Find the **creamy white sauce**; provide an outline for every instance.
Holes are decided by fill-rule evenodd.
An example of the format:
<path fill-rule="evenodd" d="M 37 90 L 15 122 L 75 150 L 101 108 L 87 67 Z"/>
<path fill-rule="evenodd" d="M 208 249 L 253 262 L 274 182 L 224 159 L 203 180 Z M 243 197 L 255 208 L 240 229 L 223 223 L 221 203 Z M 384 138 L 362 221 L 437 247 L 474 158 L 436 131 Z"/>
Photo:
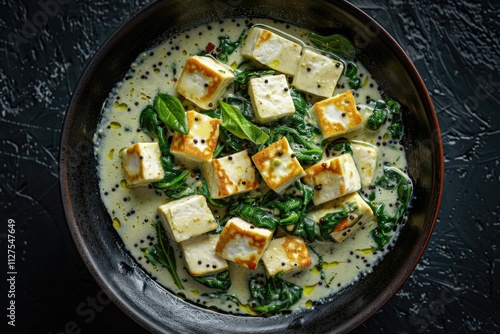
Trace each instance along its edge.
<path fill-rule="evenodd" d="M 157 281 L 175 294 L 207 307 L 213 307 L 227 312 L 247 314 L 248 310 L 240 308 L 233 302 L 203 297 L 202 293 L 215 291 L 194 281 L 186 271 L 178 246 L 172 241 L 176 253 L 177 271 L 184 285 L 184 291 L 177 287 L 166 269 L 153 267 L 143 254 L 143 249 L 156 243 L 156 234 L 152 224 L 159 220 L 157 208 L 168 200 L 166 196 L 152 188 L 145 187 L 127 188 L 121 166 L 120 150 L 135 142 L 150 142 L 151 138 L 139 129 L 139 114 L 149 104 L 159 91 L 175 95 L 175 83 L 187 58 L 200 52 L 209 43 L 219 46 L 218 35 L 229 35 L 232 41 L 236 40 L 247 23 L 263 23 L 277 28 L 299 38 L 305 38 L 308 31 L 289 24 L 260 20 L 233 19 L 197 27 L 173 37 L 162 44 L 140 55 L 132 65 L 125 78 L 116 85 L 102 111 L 102 117 L 94 139 L 100 185 L 100 195 L 118 233 L 132 255 Z M 303 298 L 293 306 L 292 310 L 313 307 L 314 303 L 355 282 L 358 278 L 371 272 L 387 251 L 387 246 L 381 251 L 373 252 L 371 248 L 375 245 L 370 233 L 377 223 L 369 222 L 341 244 L 330 242 L 316 242 L 309 245 L 317 252 L 323 255 L 325 278 L 321 279 L 319 270 L 315 266 L 319 260 L 314 252 L 310 252 L 313 264 L 301 272 L 284 279 L 304 287 Z M 386 140 L 387 126 L 383 126 L 380 131 L 373 133 L 362 128 L 344 136 L 350 139 L 365 141 L 379 147 L 379 158 L 375 179 L 382 175 L 382 166 L 389 165 L 405 170 L 406 162 L 404 151 L 400 144 Z M 237 295 L 242 302 L 249 298 L 248 279 L 258 273 L 264 273 L 262 263 L 255 272 L 230 263 L 232 286 L 227 293 Z M 358 106 L 363 107 L 369 97 L 373 99 L 381 98 L 378 86 L 364 67 L 358 63 L 358 75 L 362 75 L 361 81 L 367 80 L 365 85 L 354 94 Z M 397 198 L 391 191 L 379 190 L 377 202 L 394 203 Z M 243 59 L 238 50 L 229 57 L 228 65 L 239 64 Z M 341 78 L 335 95 L 348 89 L 346 77 Z M 362 189 L 360 193 L 367 197 L 372 190 Z M 222 216 L 223 211 L 214 211 L 214 216 Z M 192 177 L 193 183 L 200 182 Z M 186 100 L 185 105 L 192 107 Z"/>

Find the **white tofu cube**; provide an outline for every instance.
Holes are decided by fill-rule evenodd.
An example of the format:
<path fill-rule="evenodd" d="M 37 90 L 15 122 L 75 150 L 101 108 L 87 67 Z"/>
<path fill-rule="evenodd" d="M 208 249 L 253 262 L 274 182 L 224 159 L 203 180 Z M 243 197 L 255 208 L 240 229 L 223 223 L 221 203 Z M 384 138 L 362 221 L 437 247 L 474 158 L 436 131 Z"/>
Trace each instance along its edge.
<path fill-rule="evenodd" d="M 358 230 L 361 226 L 374 219 L 373 211 L 357 192 L 350 194 L 322 204 L 309 213 L 309 217 L 313 219 L 318 225 L 321 225 L 321 219 L 327 214 L 344 210 L 350 210 L 348 217 L 341 220 L 334 228 L 330 235 L 332 239 L 337 242 L 342 242 L 351 234 Z"/>
<path fill-rule="evenodd" d="M 221 158 L 215 158 L 203 164 L 202 169 L 208 184 L 212 198 L 216 199 L 225 197 L 250 191 L 260 186 L 257 179 L 256 173 L 249 156 L 246 150 Z"/>
<path fill-rule="evenodd" d="M 170 149 L 171 153 L 180 160 L 189 165 L 189 162 L 199 163 L 210 160 L 217 145 L 219 133 L 220 120 L 208 116 L 191 110 L 186 112 L 189 128 L 188 134 L 184 135 L 178 132 L 174 132 Z"/>
<path fill-rule="evenodd" d="M 237 264 L 244 266 L 252 270 L 256 269 L 259 261 L 263 253 L 271 240 L 273 235 L 273 231 L 263 228 L 258 228 L 242 219 L 237 217 L 230 219 L 225 226 L 221 233 L 215 249 L 216 253 L 222 257 Z"/>
<path fill-rule="evenodd" d="M 219 226 L 215 218 L 207 205 L 205 197 L 201 195 L 194 195 L 186 197 L 163 204 L 158 208 L 163 226 L 175 242 L 180 242 L 216 229 Z"/>
<path fill-rule="evenodd" d="M 252 160 L 259 171 L 264 180 L 271 189 L 278 193 L 282 192 L 297 180 L 306 175 L 303 169 L 289 145 L 288 141 L 285 136 L 283 138 L 252 156 Z"/>
<path fill-rule="evenodd" d="M 363 119 L 360 113 L 358 112 L 352 91 L 349 90 L 345 92 L 324 100 L 315 103 L 309 111 L 310 116 L 316 121 L 320 128 L 324 139 L 341 135 L 347 133 L 356 129 L 363 123 Z"/>
<path fill-rule="evenodd" d="M 282 74 L 280 75 L 276 75 L 252 78 L 249 82 L 248 92 L 251 99 L 255 116 L 257 122 L 263 123 L 275 120 L 279 118 L 291 115 L 295 113 L 295 109 L 292 98 L 290 94 L 287 82 L 286 76 Z"/>
<path fill-rule="evenodd" d="M 281 272 L 291 273 L 303 269 L 311 264 L 311 259 L 306 244 L 302 238 L 293 236 L 286 236 L 281 238 L 273 239 L 267 248 L 262 257 L 263 262 L 268 276 L 273 276 Z"/>
<path fill-rule="evenodd" d="M 130 187 L 141 186 L 162 180 L 164 176 L 164 172 L 161 161 L 161 151 L 157 142 L 152 142 L 150 143 L 137 143 L 130 146 L 124 150 L 122 160 L 122 167 L 127 185 Z"/>
<path fill-rule="evenodd" d="M 212 109 L 217 106 L 217 102 L 225 92 L 227 87 L 234 80 L 234 75 L 231 69 L 210 57 L 198 56 L 192 56 L 187 60 L 177 83 L 176 88 L 178 93 L 194 103 L 202 109 Z"/>
<path fill-rule="evenodd" d="M 254 27 L 249 30 L 242 46 L 242 54 L 244 57 L 252 59 L 270 68 L 285 74 L 292 75 L 296 73 L 302 47 L 298 44 L 277 34 L 262 28 Z"/>
<path fill-rule="evenodd" d="M 348 194 L 360 190 L 361 186 L 359 174 L 356 167 L 353 159 L 350 154 L 343 154 L 328 160 L 322 161 L 306 169 L 305 172 L 304 183 L 314 188 L 313 203 L 317 205 Z"/>
<path fill-rule="evenodd" d="M 205 234 L 183 241 L 180 243 L 183 254 L 183 258 L 189 273 L 192 276 L 200 276 L 212 274 L 222 271 L 228 268 L 228 264 L 227 261 L 215 253 L 215 247 L 219 238 L 219 234 Z"/>
<path fill-rule="evenodd" d="M 377 166 L 377 163 L 379 151 L 377 147 L 369 144 L 357 144 L 353 143 L 351 146 L 353 153 L 353 158 L 359 173 L 362 187 L 367 187 L 372 184 Z"/>
<path fill-rule="evenodd" d="M 298 68 L 293 80 L 292 85 L 302 91 L 318 96 L 327 98 L 332 96 L 338 81 L 343 71 L 344 65 L 340 62 L 327 57 L 309 49 L 303 49 Z"/>

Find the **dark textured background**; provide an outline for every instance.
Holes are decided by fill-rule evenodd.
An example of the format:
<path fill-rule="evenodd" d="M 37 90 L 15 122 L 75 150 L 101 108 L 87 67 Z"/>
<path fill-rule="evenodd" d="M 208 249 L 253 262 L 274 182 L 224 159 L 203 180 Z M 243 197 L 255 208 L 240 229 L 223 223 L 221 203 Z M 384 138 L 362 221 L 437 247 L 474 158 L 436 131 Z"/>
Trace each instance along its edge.
<path fill-rule="evenodd" d="M 407 53 L 421 74 L 431 95 L 440 121 L 445 151 L 445 189 L 439 219 L 428 247 L 416 269 L 400 291 L 376 314 L 354 332 L 359 333 L 488 333 L 499 332 L 500 288 L 500 195 L 500 148 L 499 1 L 448 1 L 354 0 L 352 2 L 368 13 L 393 35 Z M 0 202 L 1 208 L 0 261 L 5 269 L 6 259 L 6 227 L 9 217 L 16 222 L 17 279 L 16 283 L 17 331 L 25 333 L 105 333 L 109 332 L 140 333 L 144 331 L 112 304 L 100 290 L 83 264 L 70 236 L 62 210 L 58 182 L 58 147 L 65 110 L 72 92 L 85 66 L 100 45 L 120 23 L 148 2 L 144 0 L 81 1 L 51 0 L 34 1 L 0 0 L 0 109 Z M 3 278 L 1 324 L 5 325 L 6 284 Z M 43 3 L 56 4 L 43 9 Z"/>

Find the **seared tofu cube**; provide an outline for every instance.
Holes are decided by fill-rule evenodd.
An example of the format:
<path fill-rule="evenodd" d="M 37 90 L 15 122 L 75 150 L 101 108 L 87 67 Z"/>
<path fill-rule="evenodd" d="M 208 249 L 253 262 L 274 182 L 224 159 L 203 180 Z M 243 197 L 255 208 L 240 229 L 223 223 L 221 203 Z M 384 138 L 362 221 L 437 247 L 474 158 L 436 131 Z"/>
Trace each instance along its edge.
<path fill-rule="evenodd" d="M 270 68 L 285 74 L 291 75 L 295 75 L 299 61 L 302 47 L 298 44 L 290 40 L 268 30 L 256 27 L 249 30 L 242 46 L 242 55 L 247 58 L 254 60 Z"/>
<path fill-rule="evenodd" d="M 189 132 L 185 135 L 178 132 L 174 132 L 170 149 L 171 153 L 180 160 L 189 164 L 189 162 L 199 163 L 210 160 L 217 145 L 219 133 L 220 120 L 191 110 L 187 112 L 187 117 L 189 128 Z"/>
<path fill-rule="evenodd" d="M 175 242 L 180 242 L 199 235 L 215 230 L 219 226 L 215 218 L 207 205 L 205 197 L 201 195 L 193 195 L 172 201 L 162 205 L 158 208 L 163 226 Z"/>
<path fill-rule="evenodd" d="M 271 189 L 278 193 L 282 192 L 297 180 L 306 175 L 290 146 L 285 136 L 283 138 L 252 156 L 252 160 L 259 171 L 264 180 Z"/>
<path fill-rule="evenodd" d="M 212 109 L 217 106 L 217 102 L 225 92 L 226 88 L 234 80 L 234 75 L 231 69 L 210 57 L 198 56 L 192 56 L 187 60 L 177 83 L 176 88 L 178 93 L 195 104 L 202 109 Z"/>
<path fill-rule="evenodd" d="M 361 115 L 357 110 L 356 105 L 352 91 L 349 90 L 345 92 L 324 100 L 315 103 L 309 111 L 310 116 L 316 121 L 320 128 L 324 139 L 341 135 L 347 133 L 356 129 L 363 123 L 363 119 Z"/>
<path fill-rule="evenodd" d="M 314 188 L 313 203 L 317 205 L 348 194 L 360 190 L 361 186 L 359 174 L 356 167 L 353 159 L 350 154 L 343 154 L 328 160 L 322 161 L 304 170 L 306 175 L 303 180 L 309 186 Z"/>
<path fill-rule="evenodd" d="M 284 272 L 291 273 L 303 269 L 311 264 L 311 259 L 306 244 L 302 238 L 293 236 L 286 236 L 281 238 L 273 239 L 267 248 L 262 257 L 263 262 L 268 276 L 273 276 L 279 273 Z"/>
<path fill-rule="evenodd" d="M 152 142 L 150 143 L 137 143 L 130 146 L 124 150 L 122 160 L 122 167 L 127 185 L 130 187 L 141 186 L 162 180 L 164 176 L 164 172 L 161 161 L 161 151 L 157 142 Z"/>
<path fill-rule="evenodd" d="M 295 113 L 295 109 L 292 98 L 290 94 L 287 82 L 285 75 L 280 75 L 268 76 L 252 78 L 249 82 L 248 92 L 251 98 L 252 103 L 255 116 L 257 122 L 263 123 L 275 120 L 279 118 L 291 115 Z"/>
<path fill-rule="evenodd" d="M 298 69 L 291 84 L 302 91 L 318 96 L 327 98 L 332 96 L 344 67 L 342 63 L 308 49 L 304 49 L 299 64 Z"/>
<path fill-rule="evenodd" d="M 203 164 L 202 168 L 209 187 L 212 198 L 216 199 L 251 191 L 259 186 L 258 180 L 247 150 L 245 150 L 228 156 L 216 159 L 215 158 Z"/>
<path fill-rule="evenodd" d="M 219 234 L 205 234 L 183 241 L 180 243 L 183 254 L 183 258 L 189 273 L 192 276 L 202 276 L 216 273 L 224 270 L 228 268 L 228 264 L 227 261 L 215 253 L 215 247 L 219 238 Z"/>
<path fill-rule="evenodd" d="M 362 187 L 366 187 L 370 186 L 373 181 L 377 165 L 378 156 L 379 152 L 377 147 L 369 144 L 357 144 L 353 143 L 351 146 L 353 153 L 353 159 L 357 167 L 360 177 Z"/>
<path fill-rule="evenodd" d="M 263 228 L 258 228 L 242 219 L 238 217 L 230 219 L 225 226 L 221 233 L 215 249 L 216 253 L 222 257 L 237 264 L 244 266 L 252 270 L 256 269 L 259 261 L 263 253 L 271 240 L 273 235 L 273 231 Z"/>
<path fill-rule="evenodd" d="M 328 214 L 345 210 L 349 212 L 348 217 L 343 219 L 334 227 L 332 232 L 330 235 L 332 239 L 337 242 L 342 242 L 351 234 L 358 230 L 363 225 L 374 219 L 373 211 L 357 192 L 350 194 L 322 204 L 309 213 L 309 217 L 313 219 L 319 226 L 323 222 L 320 220 Z"/>

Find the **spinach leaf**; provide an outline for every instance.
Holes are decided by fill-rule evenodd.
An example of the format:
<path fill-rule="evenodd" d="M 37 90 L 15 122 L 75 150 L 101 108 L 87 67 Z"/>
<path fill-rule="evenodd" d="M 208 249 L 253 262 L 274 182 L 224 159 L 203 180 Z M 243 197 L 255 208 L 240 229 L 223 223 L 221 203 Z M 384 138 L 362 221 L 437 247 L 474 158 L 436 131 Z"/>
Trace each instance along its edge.
<path fill-rule="evenodd" d="M 235 72 L 235 76 L 234 81 L 240 84 L 247 84 L 249 80 L 253 78 L 254 77 L 259 77 L 267 75 L 272 75 L 276 72 L 273 70 L 243 70 L 245 71 L 240 70 L 236 70 Z"/>
<path fill-rule="evenodd" d="M 218 37 L 219 41 L 219 47 L 215 50 L 218 51 L 217 58 L 220 62 L 227 63 L 228 59 L 229 54 L 230 55 L 240 46 L 244 39 L 246 34 L 247 29 L 244 29 L 240 36 L 239 37 L 235 42 L 231 42 L 229 36 L 220 36 Z"/>
<path fill-rule="evenodd" d="M 372 231 L 372 237 L 375 241 L 377 245 L 377 249 L 381 248 L 390 241 L 391 237 L 390 233 L 404 214 L 408 206 L 412 196 L 413 186 L 411 181 L 407 175 L 397 168 L 385 166 L 384 169 L 384 175 L 379 178 L 375 182 L 375 184 L 386 190 L 393 190 L 397 191 L 398 197 L 397 209 L 394 215 L 390 215 L 385 212 L 385 203 L 378 204 L 374 202 L 367 203 L 371 206 L 377 220 L 377 228 Z"/>
<path fill-rule="evenodd" d="M 306 100 L 304 94 L 292 86 L 289 91 L 295 108 L 295 113 L 289 116 L 285 117 L 281 120 L 281 124 L 287 127 L 295 129 L 302 137 L 309 141 L 316 135 L 321 133 L 319 128 L 311 124 L 306 122 L 306 117 L 304 117 L 308 115 L 308 110 L 311 108 L 312 104 Z"/>
<path fill-rule="evenodd" d="M 346 210 L 344 210 L 333 212 L 327 214 L 323 217 L 320 220 L 320 233 L 322 237 L 326 240 L 328 240 L 330 235 L 333 231 L 334 229 L 341 221 L 349 216 L 349 211 L 348 213 Z"/>
<path fill-rule="evenodd" d="M 294 304 L 301 298 L 303 290 L 301 287 L 285 281 L 281 279 L 280 274 L 267 278 L 265 282 L 259 277 L 255 276 L 250 279 L 249 286 L 251 297 L 249 303 L 254 311 L 261 313 L 275 313 L 282 310 L 290 308 Z"/>
<path fill-rule="evenodd" d="M 245 203 L 241 203 L 229 212 L 236 215 L 237 215 L 251 223 L 257 227 L 267 228 L 272 230 L 276 229 L 277 224 L 277 220 L 271 216 L 268 212 L 257 206 L 251 204 Z"/>
<path fill-rule="evenodd" d="M 314 189 L 311 187 L 299 181 L 297 181 L 296 180 L 295 185 L 302 193 L 304 198 L 302 203 L 305 208 L 308 204 L 309 204 L 312 199 L 312 198 L 314 195 Z"/>
<path fill-rule="evenodd" d="M 209 204 L 213 205 L 212 206 L 221 208 L 227 206 L 224 203 L 214 200 L 211 195 L 206 179 L 202 179 L 201 183 L 201 187 L 196 188 L 196 193 L 205 196 Z"/>
<path fill-rule="evenodd" d="M 312 32 L 309 35 L 312 43 L 319 49 L 331 52 L 336 54 L 341 57 L 347 58 L 349 59 L 354 58 L 356 50 L 354 46 L 349 39 L 339 34 L 335 34 L 327 36 L 323 36 Z"/>
<path fill-rule="evenodd" d="M 301 214 L 297 223 L 291 233 L 292 235 L 299 236 L 306 240 L 312 243 L 315 239 L 315 221 L 308 217 L 305 213 L 306 212 L 301 212 Z"/>
<path fill-rule="evenodd" d="M 239 138 L 249 140 L 257 144 L 264 144 L 270 136 L 267 134 L 258 127 L 249 121 L 244 117 L 239 109 L 233 106 L 222 101 L 218 101 L 221 108 L 221 126 L 223 127 Z"/>
<path fill-rule="evenodd" d="M 232 283 L 230 278 L 229 271 L 227 270 L 214 275 L 198 277 L 193 277 L 196 281 L 210 288 L 220 289 L 225 291 L 229 289 L 230 288 Z"/>
<path fill-rule="evenodd" d="M 150 137 L 155 138 L 158 136 L 157 131 L 159 124 L 158 116 L 154 109 L 151 105 L 149 105 L 141 112 L 139 120 L 142 131 L 149 135 Z"/>
<path fill-rule="evenodd" d="M 365 127 L 370 130 L 376 131 L 377 130 L 390 119 L 391 124 L 388 128 L 390 134 L 392 138 L 396 140 L 400 140 L 403 136 L 403 126 L 400 108 L 400 104 L 389 98 L 384 101 L 384 100 L 371 101 L 370 103 L 373 107 L 373 112 L 368 118 Z"/>
<path fill-rule="evenodd" d="M 230 96 L 223 100 L 225 102 L 234 106 L 240 110 L 243 115 L 246 119 L 251 120 L 254 118 L 254 114 L 252 106 L 252 104 L 250 101 L 243 97 L 234 95 L 235 96 Z"/>
<path fill-rule="evenodd" d="M 374 108 L 373 113 L 369 116 L 365 125 L 367 129 L 374 131 L 378 130 L 386 121 L 389 113 L 387 109 L 384 102 L 380 100 L 376 102 Z"/>
<path fill-rule="evenodd" d="M 357 67 L 353 62 L 349 61 L 346 64 L 344 71 L 344 75 L 349 78 L 348 84 L 350 88 L 355 90 L 360 88 L 362 83 L 361 84 L 361 80 L 357 75 Z"/>
<path fill-rule="evenodd" d="M 267 207 L 279 209 L 280 213 L 285 216 L 289 215 L 291 211 L 295 210 L 300 209 L 302 205 L 302 201 L 299 197 L 293 196 L 289 196 L 285 195 L 283 199 L 279 199 L 279 200 L 268 203 Z"/>
<path fill-rule="evenodd" d="M 318 262 L 315 266 L 318 270 L 320 273 L 320 277 L 323 281 L 326 277 L 326 275 L 324 271 L 324 267 L 323 264 L 324 264 L 323 260 L 323 256 L 316 251 L 313 247 L 309 247 L 309 248 L 318 258 Z"/>
<path fill-rule="evenodd" d="M 154 108 L 158 114 L 158 116 L 163 123 L 168 127 L 173 130 L 179 132 L 183 134 L 188 134 L 189 128 L 187 118 L 185 111 L 180 101 L 175 97 L 171 95 L 164 93 L 158 93 L 154 100 Z"/>
<path fill-rule="evenodd" d="M 329 151 L 333 151 L 338 152 L 339 156 L 340 155 L 347 153 L 353 155 L 351 144 L 347 139 L 342 138 L 334 141 L 329 144 L 328 143 L 327 150 Z"/>
<path fill-rule="evenodd" d="M 152 246 L 146 249 L 145 255 L 151 263 L 155 266 L 160 265 L 168 270 L 177 286 L 181 289 L 185 289 L 184 288 L 180 279 L 178 276 L 174 251 L 167 238 L 166 233 L 161 223 L 157 221 L 154 225 L 158 242 Z"/>

